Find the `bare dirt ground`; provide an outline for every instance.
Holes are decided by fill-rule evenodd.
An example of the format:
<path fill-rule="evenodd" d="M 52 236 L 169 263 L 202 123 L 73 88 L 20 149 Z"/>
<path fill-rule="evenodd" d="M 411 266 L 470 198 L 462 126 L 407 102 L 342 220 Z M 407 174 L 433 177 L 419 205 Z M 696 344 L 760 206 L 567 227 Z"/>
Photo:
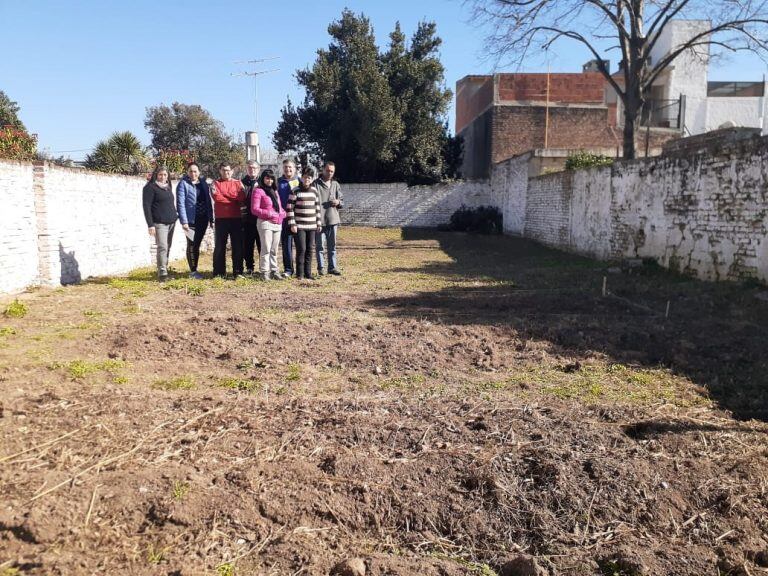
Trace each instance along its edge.
<path fill-rule="evenodd" d="M 341 235 L 340 257 L 346 275 L 309 284 L 179 279 L 159 286 L 148 270 L 59 289 L 40 289 L 18 296 L 29 311 L 21 318 L 0 318 L 0 574 L 327 575 L 343 559 L 362 558 L 367 575 L 755 575 L 768 572 L 768 303 L 761 299 L 766 289 L 757 285 L 705 284 L 647 266 L 617 273 L 600 263 L 555 252 L 518 239 L 431 232 L 345 228 Z M 514 570 L 506 563 L 522 555 L 534 558 L 539 569 Z"/>

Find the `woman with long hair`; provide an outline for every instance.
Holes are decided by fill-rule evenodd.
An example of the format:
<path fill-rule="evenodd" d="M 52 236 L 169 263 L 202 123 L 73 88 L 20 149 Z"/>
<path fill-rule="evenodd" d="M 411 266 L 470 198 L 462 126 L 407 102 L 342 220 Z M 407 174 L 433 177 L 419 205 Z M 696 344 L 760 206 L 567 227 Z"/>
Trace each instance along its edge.
<path fill-rule="evenodd" d="M 265 169 L 261 174 L 258 181 L 258 187 L 253 190 L 250 209 L 253 216 L 257 218 L 257 229 L 260 240 L 260 272 L 262 281 L 271 279 L 282 280 L 283 278 L 279 272 L 277 260 L 277 250 L 280 243 L 282 224 L 286 214 L 279 198 L 276 179 L 274 173 L 271 169 Z"/>
<path fill-rule="evenodd" d="M 149 235 L 155 239 L 156 245 L 156 257 L 158 278 L 161 283 L 168 279 L 168 263 L 175 223 L 178 217 L 174 201 L 173 187 L 167 167 L 158 165 L 153 172 L 148 183 L 143 187 L 143 209 Z"/>

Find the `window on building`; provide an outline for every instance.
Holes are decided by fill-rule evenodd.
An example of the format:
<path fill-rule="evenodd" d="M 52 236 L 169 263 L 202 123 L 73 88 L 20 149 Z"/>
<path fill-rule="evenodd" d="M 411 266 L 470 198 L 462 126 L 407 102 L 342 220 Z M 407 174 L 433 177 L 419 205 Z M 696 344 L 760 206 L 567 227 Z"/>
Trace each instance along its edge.
<path fill-rule="evenodd" d="M 716 81 L 710 81 L 708 84 L 708 97 L 760 97 L 764 96 L 764 82 L 738 82 Z"/>

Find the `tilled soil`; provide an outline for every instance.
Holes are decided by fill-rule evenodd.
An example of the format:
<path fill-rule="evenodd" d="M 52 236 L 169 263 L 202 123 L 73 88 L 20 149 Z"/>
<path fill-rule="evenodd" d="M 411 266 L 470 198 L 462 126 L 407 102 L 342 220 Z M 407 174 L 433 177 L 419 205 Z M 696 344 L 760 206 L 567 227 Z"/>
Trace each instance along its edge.
<path fill-rule="evenodd" d="M 535 560 L 540 575 L 658 575 L 759 574 L 768 566 L 768 453 L 764 372 L 767 311 L 760 288 L 701 284 L 651 269 L 608 276 L 603 266 L 508 238 L 478 239 L 461 235 L 345 229 L 340 250 L 346 275 L 313 284 L 204 281 L 161 288 L 139 274 L 124 282 L 99 281 L 58 291 L 44 290 L 20 296 L 30 307 L 27 317 L 7 320 L 0 365 L 0 574 L 330 574 L 340 561 L 359 557 L 372 575 L 519 574 L 504 564 L 520 556 Z M 610 294 L 601 296 L 602 277 L 608 277 Z"/>

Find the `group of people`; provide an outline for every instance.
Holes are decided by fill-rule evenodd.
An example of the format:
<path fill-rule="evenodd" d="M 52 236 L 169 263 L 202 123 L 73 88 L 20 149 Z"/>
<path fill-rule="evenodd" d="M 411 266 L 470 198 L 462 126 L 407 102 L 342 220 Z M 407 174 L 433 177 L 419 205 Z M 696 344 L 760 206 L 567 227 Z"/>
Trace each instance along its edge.
<path fill-rule="evenodd" d="M 259 254 L 258 277 L 263 280 L 280 280 L 293 277 L 304 280 L 314 280 L 311 261 L 316 257 L 318 274 L 342 275 L 337 261 L 336 239 L 340 222 L 339 211 L 343 206 L 343 197 L 340 185 L 334 178 L 336 168 L 334 162 L 326 161 L 318 178 L 312 166 L 305 167 L 297 178 L 295 161 L 287 159 L 282 163 L 283 174 L 278 179 L 270 168 L 260 172 L 256 161 L 248 161 L 245 176 L 239 180 L 233 177 L 233 169 L 229 163 L 219 165 L 219 179 L 209 183 L 201 174 L 199 166 L 193 162 L 188 165 L 186 174 L 177 184 L 175 198 L 168 168 L 158 165 L 143 190 L 143 208 L 149 234 L 155 238 L 157 250 L 157 274 L 161 282 L 168 278 L 168 261 L 175 224 L 179 220 L 187 239 L 186 256 L 192 278 L 203 278 L 198 269 L 200 248 L 209 225 L 214 231 L 213 276 L 226 276 L 226 253 L 228 240 L 231 247 L 232 272 L 235 278 L 244 275 L 256 275 L 254 250 Z M 278 247 L 282 248 L 283 272 L 279 270 L 277 257 Z"/>

